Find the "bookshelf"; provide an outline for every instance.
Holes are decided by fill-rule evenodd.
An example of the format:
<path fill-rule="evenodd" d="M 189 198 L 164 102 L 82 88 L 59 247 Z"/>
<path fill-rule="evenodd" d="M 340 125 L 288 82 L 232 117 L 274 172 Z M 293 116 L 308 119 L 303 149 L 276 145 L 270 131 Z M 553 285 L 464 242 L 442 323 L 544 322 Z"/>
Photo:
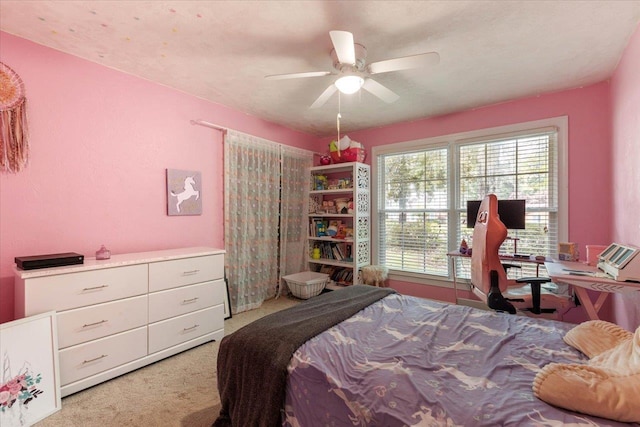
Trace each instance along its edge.
<path fill-rule="evenodd" d="M 310 270 L 331 274 L 333 287 L 362 283 L 359 277 L 360 268 L 370 264 L 370 167 L 364 163 L 352 162 L 323 166 L 311 167 L 310 172 L 310 198 L 308 218 L 309 227 L 308 248 L 308 259 Z"/>

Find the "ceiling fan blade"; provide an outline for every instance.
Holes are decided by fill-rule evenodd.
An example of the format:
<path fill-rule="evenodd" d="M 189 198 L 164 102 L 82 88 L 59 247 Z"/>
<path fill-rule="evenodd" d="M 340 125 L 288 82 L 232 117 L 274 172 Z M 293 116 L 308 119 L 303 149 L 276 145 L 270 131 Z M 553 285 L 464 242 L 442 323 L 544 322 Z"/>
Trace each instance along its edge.
<path fill-rule="evenodd" d="M 397 58 L 371 63 L 368 68 L 368 69 L 371 74 L 375 74 L 401 70 L 403 70 L 424 67 L 438 64 L 440 59 L 439 53 L 434 52 L 433 52 Z"/>
<path fill-rule="evenodd" d="M 372 79 L 366 78 L 362 88 L 376 96 L 382 100 L 387 103 L 392 103 L 399 99 L 399 96 L 394 92 Z"/>
<path fill-rule="evenodd" d="M 353 35 L 352 33 L 345 31 L 339 31 L 335 30 L 330 32 L 330 36 L 338 59 L 341 64 L 346 64 L 355 65 L 356 61 L 355 54 L 355 47 Z"/>
<path fill-rule="evenodd" d="M 311 72 L 291 73 L 285 74 L 269 75 L 265 76 L 265 79 L 270 80 L 280 80 L 287 79 L 302 78 L 313 77 L 326 76 L 332 73 L 328 71 L 317 71 L 315 72 Z"/>
<path fill-rule="evenodd" d="M 331 96 L 335 93 L 337 89 L 335 85 L 331 84 L 316 100 L 310 107 L 311 108 L 318 108 L 325 104 Z"/>

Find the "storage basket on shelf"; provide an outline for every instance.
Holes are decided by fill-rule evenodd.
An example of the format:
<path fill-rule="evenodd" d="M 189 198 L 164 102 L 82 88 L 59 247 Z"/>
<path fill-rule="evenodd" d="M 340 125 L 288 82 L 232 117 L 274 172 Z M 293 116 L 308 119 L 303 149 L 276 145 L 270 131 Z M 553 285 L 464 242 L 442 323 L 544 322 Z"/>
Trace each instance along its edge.
<path fill-rule="evenodd" d="M 349 162 L 364 162 L 365 158 L 365 150 L 362 148 L 348 148 L 344 150 L 330 152 L 330 156 L 334 164 Z"/>
<path fill-rule="evenodd" d="M 297 298 L 306 299 L 319 295 L 325 287 L 329 281 L 329 274 L 307 271 L 285 276 L 283 278 L 286 282 L 292 294 Z"/>

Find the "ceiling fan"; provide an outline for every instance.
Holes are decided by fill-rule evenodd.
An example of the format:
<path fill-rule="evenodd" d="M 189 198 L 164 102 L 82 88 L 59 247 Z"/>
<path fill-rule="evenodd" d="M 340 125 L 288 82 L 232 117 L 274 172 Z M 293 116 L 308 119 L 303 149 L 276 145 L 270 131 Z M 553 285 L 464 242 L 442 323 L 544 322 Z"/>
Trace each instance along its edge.
<path fill-rule="evenodd" d="M 431 52 L 379 61 L 366 65 L 366 48 L 362 45 L 354 42 L 353 34 L 346 31 L 333 30 L 329 32 L 334 48 L 331 53 L 335 71 L 317 71 L 271 75 L 265 76 L 265 79 L 274 80 L 314 77 L 333 75 L 339 76 L 315 101 L 309 108 L 318 108 L 325 104 L 332 95 L 338 90 L 343 93 L 350 94 L 357 92 L 361 87 L 387 103 L 395 102 L 399 98 L 397 94 L 370 77 L 372 75 L 395 71 L 410 69 L 434 65 L 439 62 L 439 55 L 435 52 Z"/>

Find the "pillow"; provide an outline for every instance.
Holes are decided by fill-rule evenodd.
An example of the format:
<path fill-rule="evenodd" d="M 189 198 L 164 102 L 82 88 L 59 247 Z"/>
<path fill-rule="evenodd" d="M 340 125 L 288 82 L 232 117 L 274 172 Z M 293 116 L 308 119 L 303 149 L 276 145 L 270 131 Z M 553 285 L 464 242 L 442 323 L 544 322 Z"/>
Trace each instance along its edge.
<path fill-rule="evenodd" d="M 623 422 L 640 422 L 640 406 L 637 401 L 640 391 L 640 373 L 624 376 L 616 376 L 604 369 L 587 365 L 551 363 L 543 368 L 535 377 L 533 387 L 534 395 L 544 401 L 555 406 L 586 414 Z"/>
<path fill-rule="evenodd" d="M 578 325 L 567 332 L 563 338 L 566 343 L 580 351 L 590 358 L 591 358 L 611 349 L 624 341 L 631 339 L 633 334 L 617 325 L 609 322 L 598 320 L 591 320 Z"/>
<path fill-rule="evenodd" d="M 624 422 L 640 422 L 640 406 L 637 401 L 640 391 L 640 326 L 629 339 L 621 341 L 618 345 L 595 356 L 584 365 L 551 363 L 543 368 L 534 378 L 533 391 L 535 396 L 553 405 L 578 412 Z M 580 332 L 578 342 L 588 341 Z"/>
<path fill-rule="evenodd" d="M 622 342 L 615 347 L 592 358 L 588 363 L 591 366 L 604 369 L 611 373 L 615 373 L 620 376 L 629 375 L 629 373 L 636 373 L 640 374 L 640 326 L 633 335 L 628 339 Z"/>

